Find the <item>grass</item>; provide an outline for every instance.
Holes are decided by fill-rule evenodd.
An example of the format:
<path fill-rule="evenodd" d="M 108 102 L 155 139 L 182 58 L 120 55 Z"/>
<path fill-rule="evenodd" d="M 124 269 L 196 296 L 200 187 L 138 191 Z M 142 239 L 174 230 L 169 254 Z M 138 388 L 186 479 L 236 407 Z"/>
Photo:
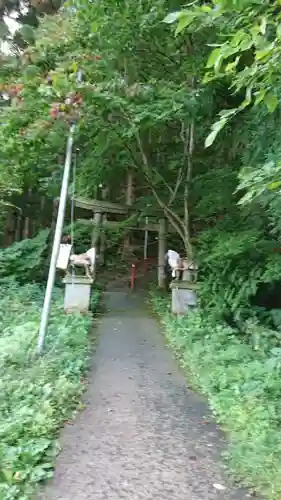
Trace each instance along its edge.
<path fill-rule="evenodd" d="M 238 481 L 252 490 L 260 493 L 270 500 L 280 500 L 281 496 L 281 351 L 280 345 L 281 331 L 272 331 L 257 324 L 248 325 L 248 334 L 243 338 L 239 337 L 236 331 L 225 325 L 217 323 L 210 323 L 210 318 L 206 317 L 199 311 L 180 318 L 171 315 L 166 299 L 153 295 L 152 300 L 154 308 L 161 319 L 168 342 L 178 357 L 183 368 L 191 381 L 207 398 L 217 421 L 222 425 L 229 438 L 229 445 L 226 456 L 230 468 Z"/>
<path fill-rule="evenodd" d="M 73 416 L 73 412 L 79 407 L 85 384 L 83 378 L 88 366 L 90 347 L 89 331 L 92 321 L 91 315 L 67 315 L 63 313 L 61 290 L 55 290 L 52 311 L 44 355 L 39 359 L 34 357 L 34 353 L 39 325 L 43 294 L 42 290 L 36 285 L 20 286 L 10 283 L 0 288 L 0 323 L 2 327 L 0 338 L 0 500 L 28 500 L 32 497 L 36 484 L 52 476 L 55 458 L 58 452 L 57 436 L 62 425 Z M 92 299 L 95 304 L 98 300 L 97 292 Z"/>

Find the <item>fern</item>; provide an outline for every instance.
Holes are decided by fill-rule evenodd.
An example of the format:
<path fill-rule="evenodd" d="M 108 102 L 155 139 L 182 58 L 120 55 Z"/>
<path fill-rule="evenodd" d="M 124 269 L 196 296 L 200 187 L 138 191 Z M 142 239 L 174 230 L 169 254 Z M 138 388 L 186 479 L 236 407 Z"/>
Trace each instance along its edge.
<path fill-rule="evenodd" d="M 10 280 L 14 280 L 22 284 L 39 280 L 43 272 L 43 268 L 44 254 L 47 248 L 47 240 L 49 233 L 49 229 L 40 231 L 36 237 L 30 239 L 26 239 L 16 243 L 5 249 L 0 250 L 0 280 L 2 281 L 8 278 Z"/>

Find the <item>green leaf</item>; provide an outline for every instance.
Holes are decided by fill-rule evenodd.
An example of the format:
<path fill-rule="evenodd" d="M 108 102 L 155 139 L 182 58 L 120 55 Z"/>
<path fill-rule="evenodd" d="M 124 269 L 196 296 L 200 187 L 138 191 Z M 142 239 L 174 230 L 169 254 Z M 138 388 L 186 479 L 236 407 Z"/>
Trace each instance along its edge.
<path fill-rule="evenodd" d="M 215 48 L 211 53 L 209 56 L 206 66 L 208 68 L 213 67 L 217 62 L 221 56 L 221 49 L 219 48 Z"/>
<path fill-rule="evenodd" d="M 235 70 L 240 60 L 240 57 L 242 56 L 237 56 L 234 61 L 227 64 L 225 68 L 225 73 L 230 73 L 234 70 Z"/>
<path fill-rule="evenodd" d="M 254 106 L 256 106 L 263 101 L 263 100 L 265 96 L 265 90 L 263 89 L 259 91 L 255 94 L 255 99 Z"/>
<path fill-rule="evenodd" d="M 182 15 L 182 11 L 176 11 L 178 12 L 173 12 L 168 14 L 164 19 L 163 22 L 167 24 L 172 24 L 178 20 Z"/>
<path fill-rule="evenodd" d="M 237 108 L 231 108 L 233 109 L 223 110 L 219 113 L 219 116 L 222 118 L 227 118 L 231 116 L 234 116 L 237 112 L 238 111 Z"/>
<path fill-rule="evenodd" d="M 205 141 L 205 148 L 207 148 L 212 145 L 218 134 L 226 124 L 228 119 L 224 118 L 213 124 L 211 133 L 208 135 Z"/>
<path fill-rule="evenodd" d="M 95 33 L 98 32 L 98 28 L 99 28 L 98 24 L 95 20 L 91 25 L 91 31 Z"/>
<path fill-rule="evenodd" d="M 275 44 L 270 44 L 270 45 L 263 49 L 258 51 L 256 51 L 256 56 L 255 54 L 256 60 L 260 60 L 270 55 L 273 49 L 274 45 Z"/>
<path fill-rule="evenodd" d="M 40 75 L 40 71 L 38 67 L 34 65 L 30 65 L 25 69 L 24 74 L 24 76 L 28 79 L 32 79 L 38 75 L 39 73 Z"/>
<path fill-rule="evenodd" d="M 23 25 L 18 31 L 21 35 L 24 40 L 25 41 L 29 43 L 34 41 L 34 31 L 32 27 L 26 24 L 27 25 Z"/>
<path fill-rule="evenodd" d="M 267 185 L 267 188 L 271 190 L 274 190 L 280 187 L 281 185 L 281 181 L 275 181 Z"/>
<path fill-rule="evenodd" d="M 5 37 L 9 34 L 9 30 L 6 24 L 2 21 L 0 21 L 0 38 L 4 38 Z"/>
<path fill-rule="evenodd" d="M 267 20 L 264 16 L 261 21 L 260 30 L 263 35 L 264 35 L 266 31 L 267 21 Z"/>
<path fill-rule="evenodd" d="M 205 140 L 205 148 L 207 148 L 211 146 L 215 140 L 217 135 L 219 131 L 213 130 L 207 137 Z"/>
<path fill-rule="evenodd" d="M 6 481 L 9 484 L 11 484 L 13 480 L 13 471 L 10 469 L 0 469 L 0 481 L 2 482 Z"/>
<path fill-rule="evenodd" d="M 267 107 L 269 112 L 272 113 L 275 111 L 279 103 L 278 99 L 277 98 L 274 94 L 270 93 L 267 93 L 264 98 L 264 101 Z"/>
<path fill-rule="evenodd" d="M 194 16 L 189 14 L 188 16 L 187 14 L 182 17 L 181 17 L 179 21 L 176 29 L 175 32 L 176 35 L 182 32 L 185 28 L 191 24 L 194 19 Z"/>
<path fill-rule="evenodd" d="M 276 31 L 276 35 L 279 40 L 281 37 L 281 23 L 277 25 Z"/>

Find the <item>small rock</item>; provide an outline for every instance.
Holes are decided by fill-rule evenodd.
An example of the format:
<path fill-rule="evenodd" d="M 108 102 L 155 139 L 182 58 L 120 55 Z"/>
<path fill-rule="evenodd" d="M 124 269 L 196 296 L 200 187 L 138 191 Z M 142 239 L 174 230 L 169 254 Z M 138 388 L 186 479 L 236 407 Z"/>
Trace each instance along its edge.
<path fill-rule="evenodd" d="M 216 484 L 213 484 L 213 487 L 218 490 L 222 491 L 226 489 L 226 487 L 218 483 L 214 483 Z"/>

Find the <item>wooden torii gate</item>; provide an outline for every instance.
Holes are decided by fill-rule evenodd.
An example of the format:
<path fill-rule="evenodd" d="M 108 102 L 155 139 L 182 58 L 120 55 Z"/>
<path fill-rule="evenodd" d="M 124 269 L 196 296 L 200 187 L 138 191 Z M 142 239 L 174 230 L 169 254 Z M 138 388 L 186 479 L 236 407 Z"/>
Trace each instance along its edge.
<path fill-rule="evenodd" d="M 93 224 L 92 241 L 92 247 L 96 246 L 100 240 L 100 235 L 102 226 L 118 227 L 121 223 L 117 221 L 110 221 L 107 216 L 110 214 L 128 215 L 132 210 L 131 206 L 110 202 L 106 200 L 101 200 L 93 199 L 93 200 L 75 197 L 74 200 L 75 207 L 91 211 L 93 216 L 90 220 Z M 167 225 L 164 217 L 159 218 L 157 223 L 138 224 L 137 226 L 127 227 L 128 229 L 135 230 L 152 231 L 158 233 L 158 286 L 162 289 L 165 285 L 165 274 L 164 270 L 165 264 L 166 242 L 166 229 L 169 229 L 169 232 L 174 232 L 172 227 L 166 228 Z M 81 222 L 89 223 L 89 220 L 81 219 L 77 219 Z"/>

